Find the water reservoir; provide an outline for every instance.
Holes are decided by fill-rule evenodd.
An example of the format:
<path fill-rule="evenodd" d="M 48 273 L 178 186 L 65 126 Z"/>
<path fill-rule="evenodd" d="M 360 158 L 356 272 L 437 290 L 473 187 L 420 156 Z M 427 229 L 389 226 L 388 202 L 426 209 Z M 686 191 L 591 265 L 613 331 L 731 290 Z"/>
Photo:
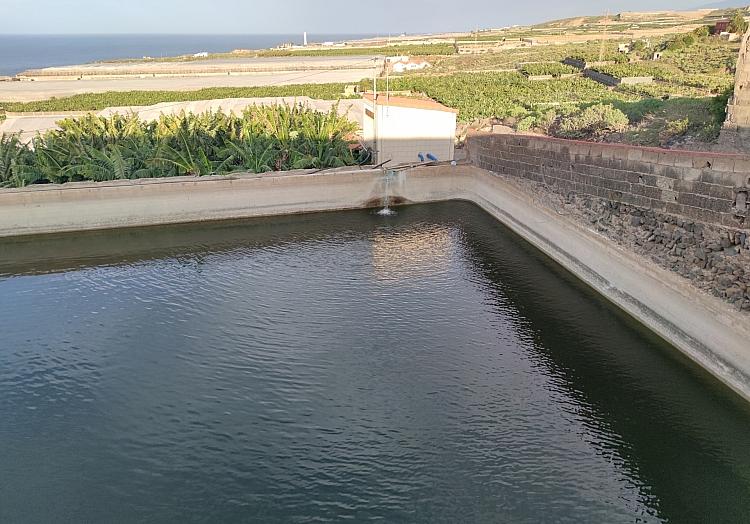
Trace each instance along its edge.
<path fill-rule="evenodd" d="M 750 517 L 750 410 L 737 396 L 472 204 L 452 202 L 399 208 L 395 215 L 381 216 L 369 210 L 8 240 L 0 244 L 0 522 L 365 522 L 743 522 Z"/>

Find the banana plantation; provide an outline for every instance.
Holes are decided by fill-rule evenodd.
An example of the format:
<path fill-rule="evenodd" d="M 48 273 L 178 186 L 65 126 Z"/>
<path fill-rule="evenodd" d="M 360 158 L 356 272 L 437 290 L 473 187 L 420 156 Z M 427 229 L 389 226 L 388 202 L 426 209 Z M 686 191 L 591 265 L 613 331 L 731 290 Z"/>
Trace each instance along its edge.
<path fill-rule="evenodd" d="M 162 115 L 158 121 L 143 122 L 135 115 L 118 115 L 108 118 L 91 115 L 78 119 L 61 121 L 58 129 L 39 135 L 29 144 L 22 144 L 15 135 L 0 136 L 0 187 L 21 187 L 34 184 L 182 176 L 200 176 L 238 172 L 262 172 L 315 168 L 330 168 L 364 163 L 368 157 L 351 139 L 357 126 L 338 114 L 335 107 L 328 113 L 322 113 L 299 106 L 250 107 L 239 116 L 220 113 Z"/>

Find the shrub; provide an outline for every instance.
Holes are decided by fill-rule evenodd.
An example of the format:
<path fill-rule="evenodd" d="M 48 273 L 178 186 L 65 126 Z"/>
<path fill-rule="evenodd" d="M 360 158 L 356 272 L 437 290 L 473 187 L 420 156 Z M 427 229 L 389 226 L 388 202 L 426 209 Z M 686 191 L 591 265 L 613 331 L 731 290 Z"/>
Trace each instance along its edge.
<path fill-rule="evenodd" d="M 536 119 L 532 116 L 527 116 L 519 121 L 516 125 L 516 131 L 522 132 L 529 131 L 535 125 Z"/>
<path fill-rule="evenodd" d="M 668 122 L 660 134 L 660 139 L 663 144 L 667 143 L 671 139 L 677 138 L 686 134 L 690 127 L 690 122 L 688 117 L 683 119 Z"/>
<path fill-rule="evenodd" d="M 710 30 L 709 26 L 704 25 L 694 30 L 693 33 L 698 39 L 702 39 L 708 37 L 710 34 Z"/>
<path fill-rule="evenodd" d="M 663 49 L 670 51 L 678 51 L 691 46 L 696 43 L 696 35 L 689 33 L 685 34 L 680 34 L 669 40 L 664 44 Z"/>
<path fill-rule="evenodd" d="M 628 117 L 620 110 L 609 104 L 595 104 L 584 109 L 579 113 L 563 119 L 555 131 L 556 135 L 567 138 L 588 138 L 597 137 L 609 132 L 618 132 L 623 131 L 628 127 L 629 123 Z"/>
<path fill-rule="evenodd" d="M 540 115 L 537 119 L 537 126 L 547 134 L 557 120 L 558 116 L 556 110 L 549 110 Z"/>
<path fill-rule="evenodd" d="M 734 33 L 739 33 L 741 34 L 746 32 L 748 28 L 748 24 L 745 19 L 741 11 L 736 11 L 731 20 L 728 29 L 729 32 Z"/>

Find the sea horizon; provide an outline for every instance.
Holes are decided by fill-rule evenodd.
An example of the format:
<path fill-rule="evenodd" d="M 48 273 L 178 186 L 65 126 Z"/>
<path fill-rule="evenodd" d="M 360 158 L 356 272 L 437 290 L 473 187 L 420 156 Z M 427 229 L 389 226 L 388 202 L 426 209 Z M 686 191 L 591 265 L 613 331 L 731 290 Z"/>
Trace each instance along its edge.
<path fill-rule="evenodd" d="M 289 42 L 301 45 L 304 34 L 279 34 L 269 33 L 247 34 L 143 33 L 100 34 L 84 33 L 78 34 L 0 34 L 0 76 L 13 76 L 29 69 L 80 64 L 109 60 L 136 59 L 147 56 L 157 58 L 205 52 L 214 53 L 227 52 L 237 49 L 265 49 Z M 378 34 L 308 33 L 308 42 L 338 41 L 376 37 Z"/>

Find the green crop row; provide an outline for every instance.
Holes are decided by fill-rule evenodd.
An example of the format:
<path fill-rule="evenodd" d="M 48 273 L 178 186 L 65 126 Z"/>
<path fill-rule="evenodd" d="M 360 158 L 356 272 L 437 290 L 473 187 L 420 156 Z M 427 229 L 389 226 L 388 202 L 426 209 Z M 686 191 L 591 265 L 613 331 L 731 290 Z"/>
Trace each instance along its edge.
<path fill-rule="evenodd" d="M 577 106 L 615 98 L 627 99 L 633 97 L 627 94 L 610 92 L 605 86 L 586 78 L 555 79 L 545 82 L 531 82 L 524 76 L 516 72 L 505 72 L 501 73 L 464 73 L 442 76 L 408 76 L 391 79 L 391 89 L 399 91 L 409 91 L 422 93 L 448 106 L 459 110 L 459 118 L 463 123 L 485 118 L 523 117 L 542 108 L 562 106 Z M 372 81 L 363 81 L 362 87 L 369 89 Z"/>
<path fill-rule="evenodd" d="M 31 184 L 164 177 L 187 175 L 195 176 L 247 171 L 259 173 L 268 171 L 310 168 L 328 168 L 361 163 L 354 153 L 349 138 L 357 126 L 337 114 L 335 107 L 327 115 L 299 106 L 249 107 L 241 116 L 213 113 L 164 116 L 153 122 L 143 122 L 133 115 L 104 118 L 90 115 L 74 120 L 65 120 L 59 123 L 60 128 L 36 137 L 30 146 L 20 143 L 16 135 L 0 135 L 0 186 L 22 187 Z"/>
<path fill-rule="evenodd" d="M 315 99 L 334 100 L 343 98 L 345 84 L 330 83 L 326 84 L 304 84 L 281 86 L 237 87 L 221 87 L 209 88 L 192 91 L 137 91 L 90 93 L 27 103 L 11 102 L 0 102 L 0 109 L 10 112 L 68 111 L 77 111 L 100 110 L 108 107 L 139 106 L 151 105 L 162 102 L 178 102 L 230 98 L 279 97 L 307 96 Z"/>
<path fill-rule="evenodd" d="M 440 43 L 434 44 L 397 45 L 376 47 L 365 47 L 295 48 L 266 50 L 257 52 L 257 56 L 276 57 L 317 56 L 356 56 L 360 55 L 371 56 L 383 55 L 383 56 L 406 55 L 426 56 L 431 55 L 452 55 L 457 53 L 456 46 L 452 43 Z"/>
<path fill-rule="evenodd" d="M 660 80 L 669 80 L 674 74 L 656 65 L 644 63 L 624 63 L 622 64 L 614 64 L 592 67 L 591 69 L 598 72 L 609 75 L 616 78 L 639 77 L 653 77 Z"/>
<path fill-rule="evenodd" d="M 527 76 L 548 76 L 559 77 L 565 75 L 579 73 L 579 70 L 568 65 L 557 62 L 547 62 L 545 63 L 536 63 L 526 64 L 521 67 L 520 71 Z"/>

